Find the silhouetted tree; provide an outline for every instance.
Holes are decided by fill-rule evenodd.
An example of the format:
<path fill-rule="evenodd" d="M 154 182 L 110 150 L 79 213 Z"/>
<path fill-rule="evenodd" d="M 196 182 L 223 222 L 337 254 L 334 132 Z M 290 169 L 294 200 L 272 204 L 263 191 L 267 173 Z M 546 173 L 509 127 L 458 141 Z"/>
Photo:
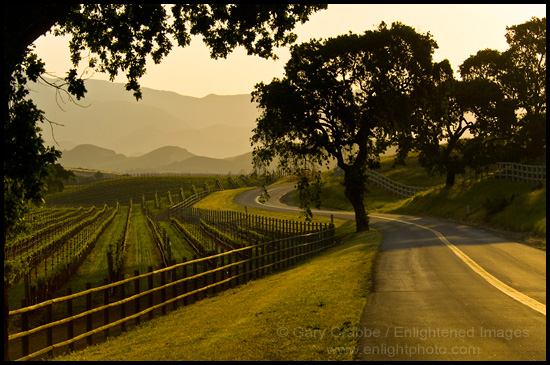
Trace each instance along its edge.
<path fill-rule="evenodd" d="M 502 134 L 501 130 L 507 130 L 514 121 L 514 109 L 513 104 L 510 100 L 506 100 L 499 86 L 490 80 L 479 79 L 469 80 L 455 80 L 448 59 L 434 65 L 431 85 L 432 89 L 427 96 L 426 112 L 422 116 L 423 121 L 416 123 L 413 127 L 415 138 L 411 149 L 419 151 L 419 163 L 431 174 L 441 174 L 446 176 L 446 187 L 454 186 L 456 174 L 464 173 L 467 165 L 471 164 L 478 168 L 493 162 L 483 151 L 486 145 Z M 464 138 L 468 131 L 474 138 Z M 474 158 L 476 155 L 485 159 Z"/>
<path fill-rule="evenodd" d="M 366 189 L 366 168 L 379 166 L 379 156 L 388 146 L 409 139 L 416 114 L 422 112 L 421 107 L 431 72 L 433 50 L 438 46 L 430 35 L 419 34 L 411 27 L 395 22 L 389 29 L 383 22 L 376 30 L 359 35 L 352 33 L 325 40 L 315 40 L 291 47 L 291 57 L 285 67 L 285 75 L 282 80 L 275 78 L 270 84 L 258 83 L 252 94 L 252 99 L 257 102 L 262 111 L 252 138 L 255 160 L 268 163 L 276 156 L 280 156 L 280 165 L 287 169 L 296 169 L 306 156 L 309 161 L 321 164 L 332 157 L 345 172 L 344 180 L 345 195 L 351 203 L 355 212 L 357 231 L 367 230 L 369 226 L 363 200 Z M 305 187 L 310 186 L 304 180 L 299 184 Z"/>
<path fill-rule="evenodd" d="M 518 162 L 527 161 L 545 156 L 546 152 L 546 18 L 533 17 L 530 21 L 517 25 L 507 27 L 506 37 L 509 48 L 504 52 L 488 49 L 479 51 L 476 55 L 469 57 L 460 67 L 461 76 L 465 80 L 483 79 L 491 81 L 499 85 L 506 99 L 514 102 L 516 110 L 516 120 L 502 136 L 506 138 L 506 143 L 501 144 L 499 148 L 507 158 Z"/>

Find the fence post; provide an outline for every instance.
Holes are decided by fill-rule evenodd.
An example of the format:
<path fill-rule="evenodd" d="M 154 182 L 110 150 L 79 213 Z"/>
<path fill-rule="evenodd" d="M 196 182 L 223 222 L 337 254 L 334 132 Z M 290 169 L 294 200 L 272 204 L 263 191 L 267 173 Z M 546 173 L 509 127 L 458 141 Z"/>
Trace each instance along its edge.
<path fill-rule="evenodd" d="M 104 297 L 103 304 L 108 306 L 109 302 L 109 289 L 105 289 L 103 293 Z M 110 324 L 109 319 L 109 308 L 105 308 L 107 309 L 104 309 L 104 325 Z M 104 340 L 105 338 L 106 340 L 109 335 L 109 328 L 107 328 L 104 332 Z M 104 285 L 106 285 L 110 282 L 108 278 L 104 278 Z"/>
<path fill-rule="evenodd" d="M 188 265 L 183 265 L 182 268 L 183 270 L 182 275 L 182 279 L 187 278 Z M 187 294 L 188 290 L 188 282 L 186 279 L 182 284 L 183 288 L 183 293 L 181 294 Z M 188 303 L 188 298 L 186 295 L 183 299 L 183 304 L 185 307 Z M 187 261 L 186 257 L 183 257 L 182 262 L 183 263 L 185 264 Z"/>
<path fill-rule="evenodd" d="M 285 238 L 285 239 L 283 242 L 283 258 L 284 262 L 283 264 L 283 268 L 286 268 L 290 266 L 290 238 Z"/>
<path fill-rule="evenodd" d="M 257 279 L 260 273 L 259 269 L 260 267 L 260 260 L 259 255 L 260 257 L 259 249 L 258 245 L 255 245 L 255 259 L 253 260 L 254 264 L 254 268 L 255 270 L 252 277 L 253 279 Z"/>
<path fill-rule="evenodd" d="M 109 276 L 112 281 L 114 281 L 114 265 L 112 251 L 112 246 L 114 245 L 109 244 L 107 254 L 107 259 Z"/>
<path fill-rule="evenodd" d="M 171 277 L 171 282 L 177 281 L 177 270 L 178 269 L 174 268 L 170 271 Z M 177 296 L 177 285 L 172 285 L 172 298 L 178 297 Z M 173 306 L 172 307 L 174 310 L 177 309 L 178 305 L 177 304 L 177 300 L 173 302 Z M 175 260 L 174 260 L 170 262 L 170 265 L 173 266 L 176 264 Z"/>
<path fill-rule="evenodd" d="M 134 280 L 134 294 L 139 294 L 140 292 L 140 281 L 141 280 L 138 279 Z M 135 313 L 139 313 L 140 311 L 140 297 L 135 298 Z M 140 318 L 138 315 L 135 320 L 135 324 L 138 325 L 140 324 Z M 135 277 L 139 276 L 139 270 L 134 270 L 134 275 Z"/>
<path fill-rule="evenodd" d="M 89 311 L 92 309 L 92 293 L 90 292 L 86 294 L 86 310 Z M 92 330 L 92 314 L 87 314 L 86 317 L 86 332 L 88 332 Z M 86 337 L 87 339 L 87 344 L 90 345 L 92 344 L 92 336 L 90 335 Z M 90 282 L 86 282 L 85 286 L 87 290 L 91 289 L 91 284 Z"/>
<path fill-rule="evenodd" d="M 240 283 L 245 283 L 250 280 L 250 272 L 249 267 L 252 265 L 251 260 L 249 265 L 247 262 L 243 262 L 242 265 L 242 271 L 243 279 Z M 253 250 L 252 246 L 248 246 L 250 247 L 245 251 L 242 252 L 245 253 L 244 259 L 247 260 L 252 258 L 252 250 Z"/>
<path fill-rule="evenodd" d="M 225 266 L 224 261 L 225 256 L 224 254 L 223 256 L 225 250 L 221 249 L 221 252 L 219 252 L 223 255 L 218 258 L 220 259 L 219 267 L 221 267 Z M 220 286 L 216 286 L 214 292 L 216 293 L 225 289 L 226 288 L 226 284 L 225 283 Z M 225 278 L 225 272 L 224 270 L 220 270 L 220 276 L 219 281 L 223 281 Z M 217 281 L 215 280 L 215 282 L 219 282 Z"/>
<path fill-rule="evenodd" d="M 259 271 L 259 273 L 262 278 L 265 274 L 265 262 L 266 256 L 265 258 L 267 246 L 265 243 L 261 248 L 261 257 L 260 264 L 262 268 L 260 273 Z M 273 229 L 273 226 L 272 227 Z"/>
<path fill-rule="evenodd" d="M 68 333 L 67 334 L 68 339 L 72 339 L 74 336 L 74 324 L 72 319 L 68 322 L 67 329 Z M 73 311 L 72 298 L 67 299 L 67 317 L 70 318 L 73 316 Z M 69 344 L 70 351 L 74 351 L 74 342 L 73 342 Z M 68 288 L 67 291 L 67 295 L 72 295 L 72 288 Z"/>
<path fill-rule="evenodd" d="M 166 271 L 162 271 L 161 274 L 161 288 L 162 286 L 161 293 L 161 303 L 163 304 L 161 308 L 162 312 L 162 316 L 166 314 L 166 307 L 164 304 L 166 301 L 166 288 L 164 287 L 166 284 Z"/>
<path fill-rule="evenodd" d="M 31 302 L 30 287 L 30 268 L 29 271 L 24 274 L 24 296 L 29 304 Z"/>
<path fill-rule="evenodd" d="M 120 294 L 121 300 L 124 300 L 126 298 L 125 289 L 124 283 L 123 283 L 119 285 L 120 289 Z M 124 319 L 126 316 L 126 312 L 125 303 L 121 303 L 120 314 L 121 312 L 120 319 Z M 121 324 L 121 332 L 125 332 L 126 330 L 126 321 L 123 321 Z"/>
<path fill-rule="evenodd" d="M 196 276 L 198 273 L 198 265 L 196 261 L 197 259 L 197 255 L 193 255 L 193 264 L 193 276 Z M 198 290 L 198 278 L 194 278 L 193 281 L 193 289 L 194 291 Z M 198 292 L 195 292 L 193 302 L 195 302 L 199 300 Z"/>
<path fill-rule="evenodd" d="M 28 319 L 29 313 L 30 312 L 26 311 L 21 314 L 21 331 L 24 332 L 29 330 L 29 323 Z M 25 335 L 22 339 L 22 355 L 23 357 L 28 355 L 29 353 L 29 340 L 28 335 Z M 25 308 L 27 305 L 27 298 L 26 300 L 25 298 L 21 300 L 21 308 Z"/>
<path fill-rule="evenodd" d="M 269 271 L 267 272 L 272 273 L 276 268 L 276 254 L 277 256 L 276 249 L 276 242 L 271 242 L 269 245 L 269 258 L 268 262 L 270 265 Z"/>
<path fill-rule="evenodd" d="M 203 265 L 201 266 L 203 266 L 202 270 L 204 274 L 202 277 L 203 277 L 203 288 L 208 286 L 208 276 L 207 272 L 209 271 L 209 267 L 208 260 L 206 260 L 202 261 Z M 203 299 L 207 294 L 208 296 L 209 291 L 208 289 L 207 289 L 203 291 Z"/>
<path fill-rule="evenodd" d="M 233 287 L 238 286 L 240 281 L 239 274 L 239 264 L 236 264 L 235 267 L 235 279 L 233 282 Z M 236 263 L 239 261 L 239 258 L 236 253 L 232 253 L 232 255 L 234 258 L 232 261 Z"/>
<path fill-rule="evenodd" d="M 275 270 L 279 270 L 282 266 L 281 259 L 282 261 L 282 257 L 281 246 L 282 248 L 281 240 L 281 236 L 280 232 L 278 232 L 276 237 L 277 239 L 275 247 L 276 254 L 275 261 L 276 263 L 274 268 Z"/>
<path fill-rule="evenodd" d="M 53 342 L 53 328 L 49 327 L 46 332 L 46 346 L 48 347 L 52 346 Z M 51 323 L 53 322 L 53 318 L 52 303 L 50 303 L 46 308 L 46 321 L 47 323 Z M 51 293 L 47 293 L 46 300 L 50 300 L 52 299 L 52 295 Z M 48 356 L 52 356 L 53 352 L 53 350 L 49 350 L 51 351 L 48 351 Z"/>
<path fill-rule="evenodd" d="M 153 275 L 149 275 L 148 278 L 148 290 L 152 290 L 154 285 L 153 280 Z M 149 293 L 148 298 L 148 302 L 149 308 L 153 306 L 154 300 L 154 293 Z M 149 311 L 149 319 L 152 319 L 154 315 L 153 310 Z M 153 272 L 153 268 L 154 267 L 150 266 L 148 268 L 148 273 L 152 273 Z"/>
<path fill-rule="evenodd" d="M 232 270 L 233 272 L 233 267 L 231 266 L 229 266 L 227 270 L 227 276 L 228 278 L 232 278 L 233 277 Z M 232 263 L 232 254 L 231 253 L 227 255 L 227 265 L 231 265 Z M 233 281 L 232 279 L 228 281 L 227 286 L 228 289 L 234 287 L 234 279 Z"/>

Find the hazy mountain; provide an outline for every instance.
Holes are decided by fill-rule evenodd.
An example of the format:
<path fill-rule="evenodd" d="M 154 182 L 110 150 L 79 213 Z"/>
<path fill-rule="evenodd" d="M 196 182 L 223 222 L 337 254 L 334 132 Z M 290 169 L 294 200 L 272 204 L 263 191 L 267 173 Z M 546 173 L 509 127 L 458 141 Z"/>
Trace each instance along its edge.
<path fill-rule="evenodd" d="M 111 170 L 111 166 L 122 162 L 129 158 L 124 155 L 115 153 L 115 151 L 88 144 L 82 144 L 84 145 L 79 145 L 69 151 L 63 151 L 61 157 L 58 161 L 63 167 L 85 168 L 101 170 Z"/>
<path fill-rule="evenodd" d="M 137 157 L 128 157 L 122 154 L 118 154 L 113 150 L 91 145 L 80 145 L 70 150 L 63 151 L 59 163 L 66 168 L 80 168 L 110 171 L 133 174 L 150 173 L 174 173 L 207 174 L 248 173 L 252 170 L 252 152 L 224 159 L 218 159 L 195 155 L 184 149 L 174 146 L 166 146 Z"/>
<path fill-rule="evenodd" d="M 54 138 L 59 142 L 59 149 L 69 149 L 76 145 L 88 144 L 106 147 L 129 156 L 142 155 L 149 151 L 165 146 L 175 146 L 187 149 L 194 154 L 219 158 L 244 154 L 251 150 L 249 141 L 259 113 L 248 94 L 223 96 L 211 95 L 201 98 L 185 96 L 172 92 L 142 88 L 143 98 L 136 102 L 131 92 L 126 91 L 123 84 L 97 80 L 87 80 L 85 84 L 88 91 L 85 98 L 79 101 L 73 102 L 62 92 L 58 93 L 51 87 L 38 84 L 31 86 L 30 96 L 50 121 L 61 125 L 53 125 L 53 136 L 49 125 L 43 126 L 43 138 L 49 144 L 54 145 Z"/>
<path fill-rule="evenodd" d="M 252 169 L 252 153 L 250 152 L 242 156 L 243 158 L 235 160 L 225 159 L 217 159 L 201 156 L 194 156 L 182 161 L 173 163 L 165 167 L 166 171 L 176 173 L 184 171 L 193 174 L 206 174 L 210 173 L 225 174 L 230 174 L 250 173 Z"/>

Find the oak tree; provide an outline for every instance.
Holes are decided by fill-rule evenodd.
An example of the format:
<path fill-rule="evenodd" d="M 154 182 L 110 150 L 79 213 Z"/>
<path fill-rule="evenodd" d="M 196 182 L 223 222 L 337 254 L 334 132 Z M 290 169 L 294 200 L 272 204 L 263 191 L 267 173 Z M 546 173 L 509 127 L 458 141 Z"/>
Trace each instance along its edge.
<path fill-rule="evenodd" d="M 412 28 L 400 23 L 393 23 L 391 27 L 382 22 L 378 29 L 359 34 L 347 34 L 325 40 L 314 40 L 291 47 L 291 59 L 285 65 L 285 75 L 283 79 L 274 78 L 270 84 L 258 83 L 252 94 L 252 99 L 257 102 L 262 112 L 252 138 L 255 159 L 268 164 L 277 155 L 283 168 L 296 169 L 303 158 L 321 164 L 333 158 L 344 172 L 345 195 L 354 208 L 357 231 L 367 230 L 369 226 L 364 204 L 366 188 L 366 167 L 374 168 L 379 165 L 379 156 L 391 145 L 409 139 L 411 128 L 425 96 L 432 62 L 432 54 L 437 45 L 430 34 L 419 34 Z"/>
<path fill-rule="evenodd" d="M 421 121 L 413 125 L 414 135 L 414 141 L 411 148 L 419 152 L 418 158 L 420 165 L 424 167 L 429 174 L 438 174 L 446 176 L 446 187 L 454 186 L 456 175 L 464 173 L 467 166 L 478 169 L 495 162 L 485 152 L 501 134 L 503 130 L 507 130 L 514 120 L 514 105 L 510 100 L 506 100 L 499 86 L 490 80 L 477 79 L 471 80 L 456 80 L 448 59 L 434 65 L 430 92 L 427 95 L 426 113 L 421 115 Z"/>
<path fill-rule="evenodd" d="M 460 68 L 461 77 L 465 80 L 483 79 L 492 81 L 500 87 L 506 99 L 515 102 L 516 120 L 502 136 L 506 138 L 506 143 L 501 144 L 500 151 L 508 161 L 522 162 L 531 161 L 538 158 L 545 157 L 546 151 L 546 18 L 534 17 L 525 23 L 508 27 L 505 35 L 509 48 L 503 52 L 489 49 L 481 50 L 464 61 Z"/>

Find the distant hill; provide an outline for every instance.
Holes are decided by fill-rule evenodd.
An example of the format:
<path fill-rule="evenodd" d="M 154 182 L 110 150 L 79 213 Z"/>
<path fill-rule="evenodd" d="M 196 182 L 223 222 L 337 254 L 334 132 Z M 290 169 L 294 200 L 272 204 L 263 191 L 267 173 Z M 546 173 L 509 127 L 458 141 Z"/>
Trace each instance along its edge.
<path fill-rule="evenodd" d="M 125 155 L 116 153 L 115 151 L 88 144 L 79 145 L 69 151 L 62 152 L 62 156 L 58 161 L 62 166 L 67 167 L 81 168 L 103 170 L 112 170 L 111 165 L 119 163 L 128 159 Z"/>
<path fill-rule="evenodd" d="M 202 98 L 189 97 L 172 92 L 142 88 L 143 98 L 138 101 L 124 88 L 124 84 L 98 80 L 88 80 L 84 83 L 88 91 L 85 98 L 75 103 L 70 101 L 64 93 L 58 93 L 51 87 L 39 84 L 33 84 L 30 95 L 49 120 L 61 125 L 53 125 L 53 136 L 49 126 L 43 127 L 43 137 L 46 142 L 62 150 L 85 144 L 99 146 L 130 156 L 139 156 L 164 146 L 175 146 L 186 149 L 196 155 L 220 158 L 240 155 L 250 151 L 250 138 L 259 113 L 249 94 L 220 96 L 212 94 Z M 53 140 L 59 141 L 59 147 Z"/>
<path fill-rule="evenodd" d="M 249 173 L 252 169 L 252 152 L 223 159 L 212 158 L 194 155 L 185 149 L 174 146 L 166 146 L 137 157 L 128 157 L 112 150 L 88 144 L 77 146 L 70 150 L 63 151 L 59 163 L 66 168 L 79 168 L 112 171 L 122 173 L 135 174 L 150 173 L 199 174 L 238 174 L 242 172 Z"/>

